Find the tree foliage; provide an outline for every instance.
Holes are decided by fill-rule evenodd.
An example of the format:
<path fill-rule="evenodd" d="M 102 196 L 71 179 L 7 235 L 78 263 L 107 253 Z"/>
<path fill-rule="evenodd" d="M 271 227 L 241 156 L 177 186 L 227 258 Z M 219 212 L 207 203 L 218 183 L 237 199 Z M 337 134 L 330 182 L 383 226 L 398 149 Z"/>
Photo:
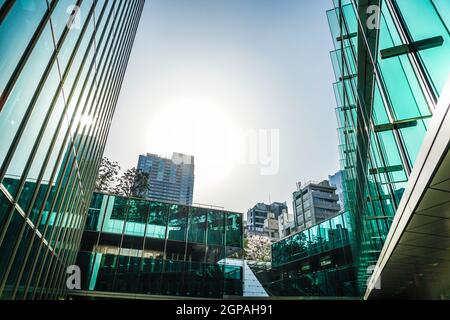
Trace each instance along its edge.
<path fill-rule="evenodd" d="M 139 198 L 144 197 L 148 190 L 149 178 L 149 174 L 135 168 L 133 168 L 124 172 L 119 179 L 114 191 L 115 194 L 126 197 L 137 197 Z"/>
<path fill-rule="evenodd" d="M 113 192 L 115 187 L 114 184 L 115 184 L 120 167 L 118 163 L 112 161 L 105 156 L 101 161 L 98 176 L 96 181 L 95 192 L 109 193 Z"/>

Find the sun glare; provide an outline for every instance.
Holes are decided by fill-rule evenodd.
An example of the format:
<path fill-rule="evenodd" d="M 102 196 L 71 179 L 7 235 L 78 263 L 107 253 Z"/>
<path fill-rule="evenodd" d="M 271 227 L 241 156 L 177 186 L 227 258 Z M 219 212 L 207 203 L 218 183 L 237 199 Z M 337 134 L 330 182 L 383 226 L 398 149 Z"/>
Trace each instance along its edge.
<path fill-rule="evenodd" d="M 237 128 L 236 120 L 227 112 L 226 108 L 213 103 L 205 102 L 200 100 L 184 100 L 174 102 L 160 108 L 153 118 L 146 135 L 149 139 L 147 149 L 168 157 L 175 151 L 195 156 L 196 190 L 209 187 L 222 182 L 237 168 L 239 157 L 242 151 L 238 144 L 231 141 L 232 134 Z"/>

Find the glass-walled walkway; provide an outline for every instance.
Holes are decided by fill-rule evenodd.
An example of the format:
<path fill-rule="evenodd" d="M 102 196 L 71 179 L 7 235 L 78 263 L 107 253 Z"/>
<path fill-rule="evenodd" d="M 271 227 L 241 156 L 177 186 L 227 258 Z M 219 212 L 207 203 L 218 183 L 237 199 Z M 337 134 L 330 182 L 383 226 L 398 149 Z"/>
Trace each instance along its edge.
<path fill-rule="evenodd" d="M 116 196 L 96 193 L 93 197 L 77 261 L 82 271 L 82 290 L 94 292 L 109 292 L 194 297 L 221 298 L 225 296 L 242 296 L 242 267 L 218 263 L 227 258 L 242 259 L 243 237 L 242 214 L 213 209 Z"/>

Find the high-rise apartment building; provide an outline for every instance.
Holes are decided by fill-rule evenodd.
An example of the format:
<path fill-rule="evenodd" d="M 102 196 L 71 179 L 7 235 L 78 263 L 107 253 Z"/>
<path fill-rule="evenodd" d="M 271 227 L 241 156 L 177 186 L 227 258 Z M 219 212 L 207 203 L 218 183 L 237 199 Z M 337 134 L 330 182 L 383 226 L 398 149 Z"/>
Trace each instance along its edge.
<path fill-rule="evenodd" d="M 139 158 L 137 169 L 149 174 L 149 187 L 145 197 L 153 200 L 175 202 L 175 203 L 191 205 L 193 201 L 194 177 L 194 169 L 195 171 L 194 157 L 178 153 L 173 153 L 172 158 L 168 159 L 152 154 L 141 155 Z"/>
<path fill-rule="evenodd" d="M 340 206 L 338 203 L 339 198 L 336 194 L 336 188 L 330 185 L 329 181 L 325 180 L 321 182 L 309 182 L 304 186 L 298 185 L 298 190 L 293 193 L 293 203 L 295 224 L 299 230 L 311 227 L 337 215 L 341 210 Z"/>
<path fill-rule="evenodd" d="M 450 189 L 448 183 L 450 176 L 448 151 L 450 138 L 448 113 L 450 102 L 450 83 L 446 86 L 450 73 L 450 2 L 435 0 L 333 0 L 334 8 L 327 13 L 335 49 L 331 53 L 336 79 L 334 86 L 337 104 L 341 166 L 344 172 L 345 205 L 351 216 L 354 239 L 352 248 L 360 293 L 367 296 L 440 298 L 449 296 L 448 251 Z"/>
<path fill-rule="evenodd" d="M 57 0 L 20 0 L 16 1 L 0 1 L 0 230 L 0 299 L 52 299 L 66 296 L 66 269 L 75 263 L 99 165 L 142 11 L 145 1 Z"/>

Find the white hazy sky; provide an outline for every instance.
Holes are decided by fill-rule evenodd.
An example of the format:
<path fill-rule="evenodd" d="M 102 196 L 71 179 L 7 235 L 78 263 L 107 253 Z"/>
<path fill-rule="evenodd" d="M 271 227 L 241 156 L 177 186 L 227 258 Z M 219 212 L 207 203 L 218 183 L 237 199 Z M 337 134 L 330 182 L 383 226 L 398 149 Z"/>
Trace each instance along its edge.
<path fill-rule="evenodd" d="M 194 202 L 221 206 L 244 213 L 257 202 L 286 201 L 290 206 L 297 181 L 318 180 L 324 179 L 339 169 L 334 96 L 332 90 L 333 76 L 329 53 L 332 47 L 325 11 L 331 7 L 331 0 L 147 0 L 108 141 L 105 156 L 118 161 L 123 168 L 136 167 L 139 154 L 152 153 L 170 157 L 173 151 L 194 154 L 196 163 Z M 261 175 L 261 167 L 251 161 L 249 156 L 228 139 L 230 132 L 279 129 L 279 169 L 276 175 Z M 237 161 L 236 156 L 243 156 L 245 161 Z"/>

